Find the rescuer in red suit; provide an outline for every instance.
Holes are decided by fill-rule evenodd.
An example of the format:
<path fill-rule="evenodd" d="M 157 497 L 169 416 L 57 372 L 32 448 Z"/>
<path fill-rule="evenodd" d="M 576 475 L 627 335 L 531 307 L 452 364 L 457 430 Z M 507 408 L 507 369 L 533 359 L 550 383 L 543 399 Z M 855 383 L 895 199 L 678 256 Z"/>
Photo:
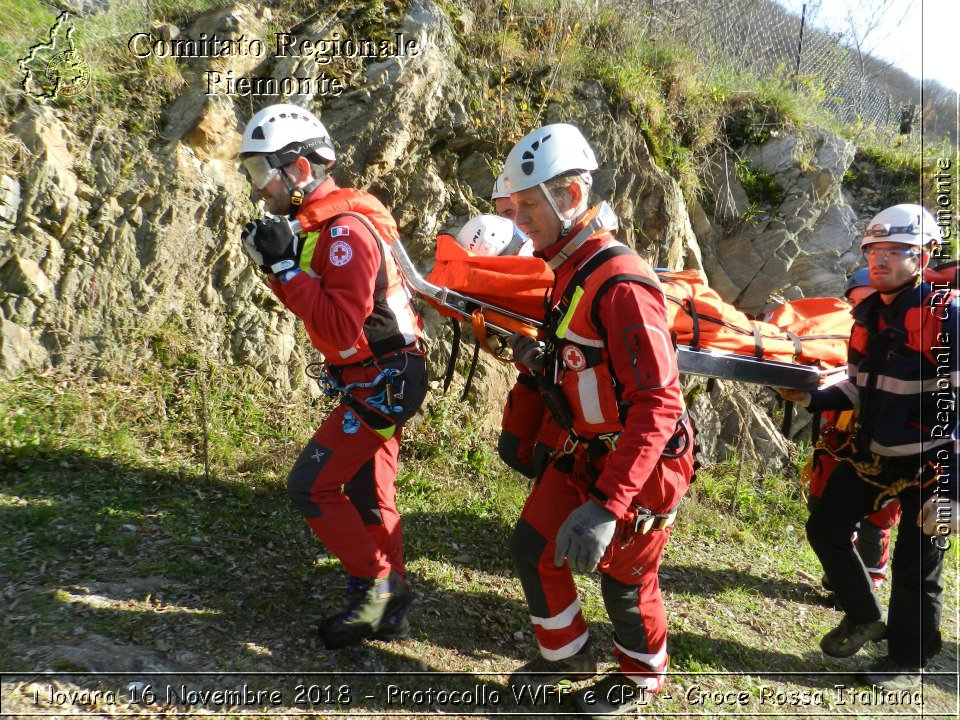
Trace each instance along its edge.
<path fill-rule="evenodd" d="M 409 627 L 405 617 L 412 597 L 404 572 L 401 524 L 395 501 L 395 481 L 402 424 L 419 409 L 427 390 L 426 360 L 420 342 L 423 326 L 388 245 L 398 238 L 397 225 L 386 208 L 371 194 L 338 186 L 326 172 L 336 159 L 331 139 L 321 122 L 310 112 L 290 103 L 265 107 L 250 120 L 244 132 L 240 157 L 254 193 L 274 216 L 247 225 L 242 238 L 248 253 L 267 275 L 273 292 L 304 324 L 312 343 L 325 356 L 323 383 L 326 393 L 340 398 L 340 405 L 327 417 L 301 453 L 288 477 L 288 494 L 318 539 L 340 560 L 349 576 L 345 609 L 325 623 L 324 638 L 330 648 L 349 646 L 369 637 L 388 638 L 406 635 Z"/>
<path fill-rule="evenodd" d="M 553 417 L 565 435 L 540 478 L 534 484 L 512 536 L 511 553 L 524 590 L 539 647 L 538 656 L 511 675 L 513 688 L 549 686 L 563 679 L 585 679 L 598 670 L 571 572 L 600 570 L 603 600 L 615 632 L 614 651 L 621 669 L 574 698 L 581 710 L 597 715 L 616 715 L 634 709 L 634 698 L 661 689 L 668 664 L 666 615 L 659 588 L 658 567 L 679 505 L 688 488 L 693 471 L 692 432 L 687 421 L 663 293 L 649 264 L 613 237 L 616 218 L 605 203 L 590 209 L 587 198 L 597 159 L 578 128 L 557 123 L 535 130 L 515 145 L 506 160 L 503 178 L 517 209 L 517 225 L 532 238 L 535 250 L 555 271 L 555 283 L 548 297 L 545 344 L 519 334 L 510 339 L 516 361 L 530 369 Z M 634 687 L 636 693 L 611 692 L 614 686 Z"/>

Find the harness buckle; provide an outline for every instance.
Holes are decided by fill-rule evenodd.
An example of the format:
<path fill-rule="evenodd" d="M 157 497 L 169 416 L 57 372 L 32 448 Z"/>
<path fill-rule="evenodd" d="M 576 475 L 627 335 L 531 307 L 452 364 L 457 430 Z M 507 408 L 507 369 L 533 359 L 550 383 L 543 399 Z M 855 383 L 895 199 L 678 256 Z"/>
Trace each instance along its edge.
<path fill-rule="evenodd" d="M 615 449 L 621 433 L 612 432 L 597 436 L 595 439 L 601 441 L 607 448 L 607 452 L 613 452 Z"/>
<path fill-rule="evenodd" d="M 658 514 L 647 508 L 634 505 L 632 508 L 636 514 L 633 523 L 633 533 L 643 535 L 653 531 L 662 531 L 667 529 L 675 522 L 680 503 L 679 503 L 666 513 Z"/>
<path fill-rule="evenodd" d="M 645 534 L 650 532 L 657 517 L 651 510 L 641 506 L 635 506 L 636 516 L 633 523 L 633 530 L 635 534 Z"/>

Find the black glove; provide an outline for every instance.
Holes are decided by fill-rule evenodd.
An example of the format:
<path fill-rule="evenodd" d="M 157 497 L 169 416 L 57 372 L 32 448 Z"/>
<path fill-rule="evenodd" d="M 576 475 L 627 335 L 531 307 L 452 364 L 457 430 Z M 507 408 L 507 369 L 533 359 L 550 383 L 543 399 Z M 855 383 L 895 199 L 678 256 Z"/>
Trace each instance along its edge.
<path fill-rule="evenodd" d="M 262 253 L 256 249 L 253 239 L 256 233 L 257 223 L 251 222 L 245 225 L 241 233 L 241 238 L 244 248 L 248 255 L 263 273 L 271 273 L 270 267 L 265 264 Z"/>
<path fill-rule="evenodd" d="M 506 341 L 512 351 L 514 361 L 525 366 L 535 373 L 542 373 L 546 365 L 546 359 L 545 346 L 535 339 L 520 333 L 515 333 Z"/>
<path fill-rule="evenodd" d="M 271 273 L 278 274 L 297 267 L 300 249 L 298 236 L 293 232 L 289 221 L 285 218 L 274 217 L 258 220 L 255 224 L 255 230 L 252 238 L 254 247 L 262 256 L 265 265 L 269 266 Z"/>

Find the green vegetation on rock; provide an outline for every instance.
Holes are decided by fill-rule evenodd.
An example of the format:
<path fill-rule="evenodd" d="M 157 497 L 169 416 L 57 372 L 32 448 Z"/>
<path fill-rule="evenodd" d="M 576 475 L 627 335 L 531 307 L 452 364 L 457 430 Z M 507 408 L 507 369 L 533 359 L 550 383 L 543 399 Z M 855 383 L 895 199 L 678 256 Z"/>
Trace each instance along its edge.
<path fill-rule="evenodd" d="M 746 193 L 749 200 L 753 203 L 776 207 L 781 203 L 783 191 L 781 187 L 771 175 L 762 169 L 753 166 L 749 159 L 745 159 L 737 165 L 737 176 Z"/>

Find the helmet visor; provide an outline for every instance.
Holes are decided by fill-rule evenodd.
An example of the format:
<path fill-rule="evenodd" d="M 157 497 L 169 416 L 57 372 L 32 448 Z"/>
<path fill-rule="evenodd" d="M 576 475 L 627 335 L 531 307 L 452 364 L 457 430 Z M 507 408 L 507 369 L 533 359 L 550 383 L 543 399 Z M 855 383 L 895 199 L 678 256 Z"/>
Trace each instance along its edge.
<path fill-rule="evenodd" d="M 868 262 L 871 260 L 889 262 L 905 259 L 918 257 L 920 253 L 916 248 L 879 248 L 873 245 L 869 245 L 862 249 L 863 256 Z"/>
<path fill-rule="evenodd" d="M 510 241 L 500 250 L 498 254 L 504 256 L 513 255 L 517 255 L 524 246 L 531 241 L 529 237 L 514 224 Z"/>
<path fill-rule="evenodd" d="M 240 168 L 241 173 L 245 175 L 255 189 L 259 190 L 265 187 L 274 176 L 278 174 L 278 170 L 270 165 L 269 161 L 264 156 L 252 156 L 242 160 Z"/>
<path fill-rule="evenodd" d="M 518 227 L 514 224 L 514 230 L 512 239 L 512 243 L 521 246 L 527 243 L 531 242 L 531 238 Z"/>

